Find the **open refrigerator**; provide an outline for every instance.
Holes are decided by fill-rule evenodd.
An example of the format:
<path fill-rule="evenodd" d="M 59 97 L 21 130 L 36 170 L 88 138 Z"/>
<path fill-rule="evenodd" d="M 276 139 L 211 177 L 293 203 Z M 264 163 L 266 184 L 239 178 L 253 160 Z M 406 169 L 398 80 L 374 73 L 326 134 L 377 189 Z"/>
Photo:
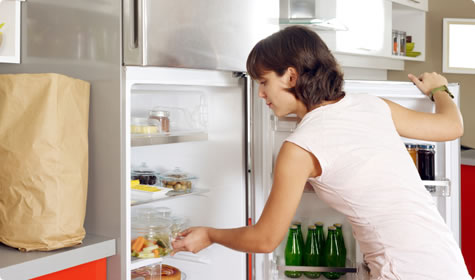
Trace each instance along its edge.
<path fill-rule="evenodd" d="M 295 128 L 298 121 L 295 116 L 276 118 L 257 96 L 257 83 L 253 82 L 245 72 L 245 61 L 250 50 L 257 41 L 278 30 L 279 1 L 228 1 L 206 0 L 198 4 L 185 0 L 171 2 L 142 0 L 124 0 L 123 29 L 123 65 L 121 73 L 122 90 L 121 101 L 121 202 L 121 275 L 122 279 L 136 279 L 130 275 L 135 269 L 162 264 L 173 265 L 181 270 L 183 279 L 257 279 L 261 280 L 286 279 L 284 255 L 285 239 L 271 254 L 248 254 L 234 251 L 215 244 L 197 254 L 179 253 L 175 257 L 138 258 L 132 255 L 135 237 L 134 226 L 140 218 L 141 209 L 167 207 L 172 215 L 187 221 L 180 226 L 208 226 L 220 228 L 240 227 L 257 223 L 271 189 L 274 161 L 283 141 Z M 431 192 L 441 214 L 451 229 L 457 242 L 460 243 L 460 215 L 459 140 L 436 143 L 436 180 L 425 182 L 426 188 Z M 304 236 L 308 225 L 321 220 L 326 227 L 335 223 L 342 223 L 347 255 L 346 268 L 305 267 L 306 270 L 347 272 L 339 279 L 368 279 L 369 275 L 351 230 L 351 226 L 343 216 L 318 199 L 314 192 L 305 191 L 293 221 L 301 221 Z M 354 81 L 347 80 L 344 89 L 348 94 L 368 93 L 389 99 L 409 108 L 429 112 L 434 110 L 433 103 L 410 82 Z M 156 174 L 156 185 L 164 186 L 164 174 L 171 172 L 177 167 L 193 178 L 193 186 L 183 193 L 163 189 L 156 194 L 144 193 L 131 188 L 131 179 L 140 166 L 145 166 Z M 152 110 L 169 110 L 166 128 L 161 122 L 151 134 L 137 129 L 137 117 L 146 120 Z M 458 102 L 458 85 L 452 83 L 449 87 Z M 403 139 L 404 142 L 421 143 L 412 139 Z"/>
<path fill-rule="evenodd" d="M 131 271 L 144 266 L 165 263 L 179 268 L 187 279 L 286 279 L 284 271 L 289 270 L 284 261 L 285 238 L 272 254 L 247 254 L 234 251 L 218 245 L 213 245 L 197 254 L 179 253 L 173 257 L 143 259 L 131 257 L 132 227 L 134 220 L 133 212 L 146 207 L 168 207 L 175 216 L 184 217 L 187 221 L 186 226 L 208 226 L 222 228 L 239 227 L 254 223 L 258 220 L 272 185 L 274 160 L 284 140 L 295 128 L 298 121 L 295 115 L 277 118 L 257 96 L 257 85 L 243 72 L 155 67 L 124 67 L 123 73 L 126 84 L 124 130 L 126 134 L 124 145 L 125 179 L 129 183 L 133 169 L 144 163 L 156 172 L 160 182 L 160 174 L 178 167 L 197 178 L 190 191 L 157 197 L 147 194 L 143 195 L 129 187 L 123 189 L 127 204 L 125 209 L 126 225 L 123 229 L 126 239 L 122 249 L 126 258 L 126 271 L 129 276 Z M 452 231 L 457 242 L 460 243 L 460 197 L 459 140 L 445 142 L 430 142 L 435 145 L 436 181 L 424 181 L 427 190 L 431 193 L 440 213 Z M 342 223 L 347 255 L 346 267 L 332 270 L 347 273 L 339 279 L 369 279 L 369 275 L 356 242 L 352 235 L 351 226 L 345 217 L 327 205 L 312 190 L 304 192 L 294 220 L 301 222 L 305 238 L 307 226 L 318 221 L 323 222 L 326 227 L 335 223 Z M 344 89 L 347 94 L 370 94 L 389 99 L 406 107 L 422 111 L 433 112 L 434 104 L 410 82 L 363 81 L 346 80 Z M 180 113 L 170 114 L 170 129 L 169 133 L 141 134 L 131 133 L 132 120 L 136 117 L 146 117 L 150 111 L 157 106 L 176 109 Z M 458 84 L 449 84 L 450 89 L 458 103 Z M 321 267 L 309 268 L 304 269 L 324 272 L 332 269 Z M 429 143 L 412 139 L 401 139 L 407 143 Z"/>

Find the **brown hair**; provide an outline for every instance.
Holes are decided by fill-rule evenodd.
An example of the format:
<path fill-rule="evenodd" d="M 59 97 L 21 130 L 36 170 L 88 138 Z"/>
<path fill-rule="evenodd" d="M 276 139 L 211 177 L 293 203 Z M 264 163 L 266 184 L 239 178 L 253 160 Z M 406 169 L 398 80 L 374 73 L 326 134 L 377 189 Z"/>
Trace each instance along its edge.
<path fill-rule="evenodd" d="M 324 101 L 328 101 L 337 100 L 346 94 L 342 89 L 344 80 L 343 75 L 338 64 L 328 48 L 321 38 L 313 31 L 305 27 L 297 26 L 291 26 L 273 34 L 257 43 L 250 53 L 247 60 L 247 71 L 253 79 L 260 79 L 266 72 L 273 71 L 279 76 L 283 75 L 289 67 L 293 67 L 297 70 L 298 76 L 295 87 L 287 89 L 306 105 L 308 110 Z"/>

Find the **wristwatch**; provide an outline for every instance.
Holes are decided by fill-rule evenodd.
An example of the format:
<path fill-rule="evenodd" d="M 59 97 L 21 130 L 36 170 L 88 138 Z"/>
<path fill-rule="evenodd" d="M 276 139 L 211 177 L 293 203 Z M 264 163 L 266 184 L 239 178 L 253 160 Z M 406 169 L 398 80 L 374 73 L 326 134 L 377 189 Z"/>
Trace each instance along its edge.
<path fill-rule="evenodd" d="M 453 94 L 449 91 L 447 86 L 446 85 L 442 85 L 442 86 L 435 88 L 430 91 L 429 98 L 433 101 L 435 101 L 433 97 L 434 94 L 438 91 L 443 91 L 447 92 L 448 96 L 449 95 L 453 100 L 454 98 Z"/>

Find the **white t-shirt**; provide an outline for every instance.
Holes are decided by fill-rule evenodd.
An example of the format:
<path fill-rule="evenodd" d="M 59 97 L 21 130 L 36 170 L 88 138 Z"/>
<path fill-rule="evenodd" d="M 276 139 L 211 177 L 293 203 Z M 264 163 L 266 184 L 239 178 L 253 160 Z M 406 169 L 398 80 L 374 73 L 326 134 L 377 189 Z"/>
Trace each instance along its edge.
<path fill-rule="evenodd" d="M 332 207 L 346 216 L 352 226 L 354 238 L 358 241 L 365 260 L 371 271 L 371 279 L 432 280 L 471 280 L 459 248 L 448 227 L 439 213 L 429 193 L 425 188 L 413 162 L 394 126 L 389 106 L 380 98 L 364 94 L 348 94 L 336 103 L 316 108 L 305 115 L 295 131 L 285 140 L 296 144 L 311 153 L 318 159 L 322 169 L 322 175 L 309 180 L 318 196 Z"/>

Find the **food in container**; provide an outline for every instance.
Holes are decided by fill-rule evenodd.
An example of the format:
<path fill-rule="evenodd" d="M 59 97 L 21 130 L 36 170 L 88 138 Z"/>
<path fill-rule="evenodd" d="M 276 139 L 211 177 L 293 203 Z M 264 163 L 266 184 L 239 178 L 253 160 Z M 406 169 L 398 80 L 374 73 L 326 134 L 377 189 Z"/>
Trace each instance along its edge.
<path fill-rule="evenodd" d="M 184 172 L 179 168 L 175 168 L 173 171 L 167 172 L 159 176 L 161 185 L 163 187 L 170 188 L 178 192 L 190 192 L 197 178 L 195 176 L 188 174 Z"/>
<path fill-rule="evenodd" d="M 435 180 L 435 144 L 421 144 L 417 146 L 417 159 L 418 169 L 420 176 L 422 180 Z"/>
<path fill-rule="evenodd" d="M 131 179 L 134 180 L 139 180 L 140 184 L 145 185 L 155 185 L 157 182 L 157 173 L 151 169 L 145 164 L 147 163 L 142 163 L 139 167 L 132 170 L 131 175 Z"/>
<path fill-rule="evenodd" d="M 170 240 L 171 234 L 171 227 L 172 223 L 170 219 L 165 218 L 159 215 L 157 211 L 152 208 L 140 208 L 135 210 L 132 222 L 132 233 L 131 255 L 138 258 L 158 258 L 163 257 L 169 254 L 171 250 L 171 244 Z"/>
<path fill-rule="evenodd" d="M 158 264 L 156 265 L 152 265 L 139 268 L 136 269 L 131 272 L 131 279 L 134 280 L 178 280 L 182 279 L 182 275 L 181 271 L 177 268 L 169 265 L 164 264 L 162 265 Z"/>
<path fill-rule="evenodd" d="M 160 122 L 161 126 L 161 132 L 170 132 L 170 112 L 166 110 L 157 108 L 156 109 L 152 109 L 149 113 L 149 119 L 157 120 Z"/>
<path fill-rule="evenodd" d="M 139 118 L 132 118 L 131 121 L 131 134 L 153 134 L 160 133 L 161 131 L 160 121 L 155 119 Z"/>

